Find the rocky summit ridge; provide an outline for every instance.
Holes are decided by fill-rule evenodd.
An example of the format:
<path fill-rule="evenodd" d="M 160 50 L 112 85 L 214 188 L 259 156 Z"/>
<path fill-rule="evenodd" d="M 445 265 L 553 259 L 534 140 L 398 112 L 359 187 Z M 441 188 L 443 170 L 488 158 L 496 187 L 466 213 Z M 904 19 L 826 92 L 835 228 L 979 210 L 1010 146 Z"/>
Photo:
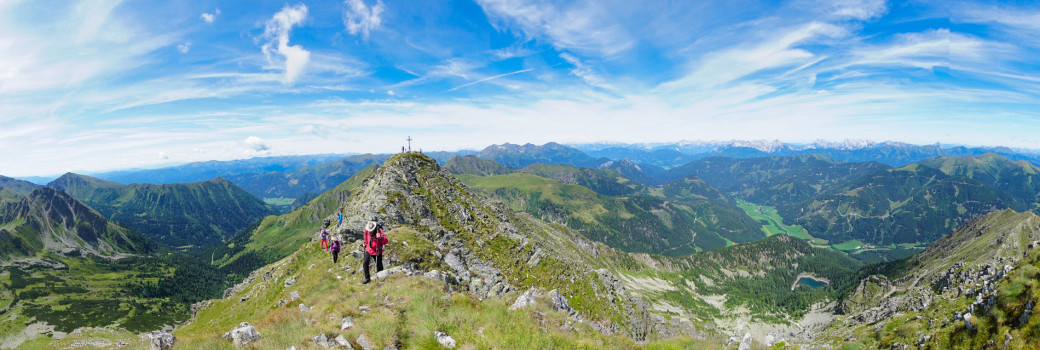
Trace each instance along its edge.
<path fill-rule="evenodd" d="M 502 203 L 474 193 L 432 159 L 418 153 L 407 153 L 393 156 L 362 183 L 340 210 L 344 215 L 344 223 L 338 231 L 350 241 L 359 241 L 363 235 L 361 229 L 367 221 L 377 217 L 389 231 L 400 229 L 411 230 L 419 238 L 430 241 L 435 248 L 429 255 L 411 258 L 415 267 L 440 271 L 451 284 L 480 298 L 499 297 L 511 292 L 521 293 L 532 288 L 555 290 L 571 300 L 571 305 L 586 318 L 593 327 L 605 333 L 621 333 L 638 340 L 644 340 L 659 333 L 678 334 L 682 332 L 650 313 L 640 300 L 635 299 L 609 270 L 610 261 L 596 258 L 600 252 L 609 248 L 560 225 L 550 225 L 523 213 L 515 213 Z"/>
<path fill-rule="evenodd" d="M 1039 324 L 1030 318 L 1031 309 L 1040 293 L 1034 282 L 1040 275 L 1040 217 L 1030 212 L 1021 213 L 1005 209 L 972 219 L 922 252 L 906 260 L 876 267 L 842 301 L 839 308 L 846 316 L 843 321 L 832 324 L 830 335 L 851 342 L 872 339 L 880 347 L 907 348 L 1022 348 L 1024 340 L 1037 335 L 1034 326 Z"/>
<path fill-rule="evenodd" d="M 327 217 L 332 233 L 342 236 L 347 245 L 343 264 L 326 269 L 330 260 L 310 243 L 288 257 L 253 272 L 243 282 L 224 292 L 224 299 L 197 304 L 194 320 L 181 329 L 190 344 L 204 344 L 212 340 L 206 327 L 220 324 L 222 333 L 237 328 L 241 322 L 249 322 L 262 334 L 270 331 L 270 322 L 264 322 L 264 309 L 281 315 L 291 308 L 303 313 L 334 310 L 329 319 L 343 324 L 361 322 L 377 311 L 370 304 L 351 311 L 340 310 L 341 305 L 354 303 L 374 291 L 386 292 L 393 288 L 411 288 L 388 294 L 384 302 L 391 311 L 418 301 L 406 298 L 393 303 L 395 295 L 412 294 L 436 286 L 448 299 L 453 295 L 464 295 L 490 307 L 512 305 L 521 308 L 530 303 L 521 300 L 545 300 L 544 306 L 563 319 L 553 332 L 585 329 L 596 334 L 579 337 L 614 337 L 643 342 L 685 335 L 703 336 L 690 321 L 678 317 L 668 320 L 647 310 L 647 305 L 614 275 L 617 252 L 560 225 L 547 224 L 524 213 L 515 213 L 502 203 L 474 193 L 432 159 L 417 153 L 394 155 L 362 181 L 337 211 L 343 213 L 343 224 L 336 227 L 336 214 Z M 376 286 L 358 286 L 362 228 L 371 219 L 379 219 L 391 240 L 385 257 L 388 269 L 374 275 Z M 347 343 L 399 346 L 411 345 L 413 332 L 392 335 L 354 334 L 346 326 L 338 331 L 306 336 L 325 343 L 342 335 Z M 406 310 L 395 310 L 399 325 L 411 322 Z M 538 310 L 542 324 L 555 317 Z"/>

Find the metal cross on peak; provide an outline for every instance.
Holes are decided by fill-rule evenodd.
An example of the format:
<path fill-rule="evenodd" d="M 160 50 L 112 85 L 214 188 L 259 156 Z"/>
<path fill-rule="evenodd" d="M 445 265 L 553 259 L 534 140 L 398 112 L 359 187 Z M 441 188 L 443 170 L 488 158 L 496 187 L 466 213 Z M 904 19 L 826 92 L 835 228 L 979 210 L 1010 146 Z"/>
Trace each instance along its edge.
<path fill-rule="evenodd" d="M 413 140 L 409 135 L 406 140 L 407 140 L 408 144 L 408 152 L 410 152 L 412 151 L 411 146 L 411 141 Z"/>

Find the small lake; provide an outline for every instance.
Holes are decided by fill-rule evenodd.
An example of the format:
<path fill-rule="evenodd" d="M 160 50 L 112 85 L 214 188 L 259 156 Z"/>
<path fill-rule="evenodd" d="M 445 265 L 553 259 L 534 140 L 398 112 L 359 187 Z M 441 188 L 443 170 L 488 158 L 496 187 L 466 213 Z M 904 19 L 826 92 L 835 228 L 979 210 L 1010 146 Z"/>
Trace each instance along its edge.
<path fill-rule="evenodd" d="M 826 282 L 809 277 L 804 276 L 798 279 L 797 284 L 805 285 L 813 289 L 816 289 L 828 284 L 827 282 Z"/>

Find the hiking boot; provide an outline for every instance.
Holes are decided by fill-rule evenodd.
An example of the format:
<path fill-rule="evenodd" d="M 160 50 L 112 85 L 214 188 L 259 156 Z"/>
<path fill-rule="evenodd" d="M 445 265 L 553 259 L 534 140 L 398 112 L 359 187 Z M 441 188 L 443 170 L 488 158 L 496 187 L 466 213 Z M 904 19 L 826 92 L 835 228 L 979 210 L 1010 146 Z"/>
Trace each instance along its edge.
<path fill-rule="evenodd" d="M 362 281 L 360 284 L 362 285 L 370 283 L 372 281 L 365 279 L 367 280 Z"/>

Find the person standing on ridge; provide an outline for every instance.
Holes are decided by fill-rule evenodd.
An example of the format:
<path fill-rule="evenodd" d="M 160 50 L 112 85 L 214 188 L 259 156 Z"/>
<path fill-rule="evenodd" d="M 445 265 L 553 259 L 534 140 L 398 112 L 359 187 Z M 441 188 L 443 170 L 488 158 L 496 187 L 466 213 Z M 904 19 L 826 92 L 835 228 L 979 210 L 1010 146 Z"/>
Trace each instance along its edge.
<path fill-rule="evenodd" d="M 343 215 L 342 213 L 338 213 L 338 219 L 337 228 L 341 226 L 343 219 Z"/>
<path fill-rule="evenodd" d="M 366 284 L 370 282 L 370 275 L 369 271 L 370 261 L 374 259 L 376 262 L 376 271 L 377 273 L 383 270 L 383 247 L 388 244 L 388 240 L 383 231 L 382 226 L 374 220 L 367 223 L 364 232 L 364 242 L 366 252 L 363 261 L 364 274 L 365 280 L 360 284 Z"/>
<path fill-rule="evenodd" d="M 321 247 L 319 247 L 327 252 L 329 251 L 330 246 L 328 238 L 329 235 L 327 231 L 323 228 L 320 233 L 321 239 Z"/>
<path fill-rule="evenodd" d="M 338 262 L 338 255 L 340 251 L 341 247 L 341 242 L 338 236 L 339 235 L 333 235 L 332 240 L 331 247 L 331 251 L 334 265 Z"/>

